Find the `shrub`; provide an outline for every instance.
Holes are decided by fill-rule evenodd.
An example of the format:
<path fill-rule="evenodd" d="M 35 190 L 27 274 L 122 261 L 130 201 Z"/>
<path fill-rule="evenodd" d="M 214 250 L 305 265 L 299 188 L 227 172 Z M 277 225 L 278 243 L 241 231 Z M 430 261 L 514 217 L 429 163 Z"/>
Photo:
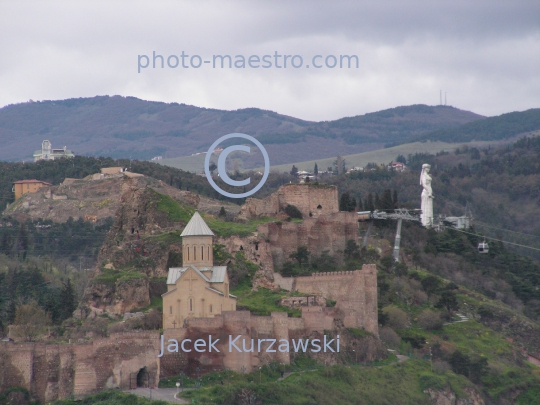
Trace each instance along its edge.
<path fill-rule="evenodd" d="M 383 309 L 383 312 L 388 315 L 388 325 L 394 329 L 405 329 L 408 325 L 408 320 L 407 316 L 405 312 L 399 308 L 392 306 L 390 306 Z"/>
<path fill-rule="evenodd" d="M 439 313 L 426 309 L 418 317 L 418 324 L 423 328 L 427 330 L 437 330 L 443 327 L 443 323 Z"/>
<path fill-rule="evenodd" d="M 86 320 L 86 322 L 81 326 L 80 331 L 86 334 L 91 333 L 99 337 L 107 337 L 107 326 L 108 322 L 105 318 L 97 317 L 95 318 Z"/>
<path fill-rule="evenodd" d="M 434 361 L 433 364 L 433 372 L 437 373 L 438 374 L 443 374 L 451 370 L 451 368 L 449 364 L 445 361 Z"/>
<path fill-rule="evenodd" d="M 394 349 L 396 349 L 400 346 L 401 339 L 397 333 L 392 329 L 388 327 L 383 327 L 379 332 L 380 339 L 388 346 Z"/>

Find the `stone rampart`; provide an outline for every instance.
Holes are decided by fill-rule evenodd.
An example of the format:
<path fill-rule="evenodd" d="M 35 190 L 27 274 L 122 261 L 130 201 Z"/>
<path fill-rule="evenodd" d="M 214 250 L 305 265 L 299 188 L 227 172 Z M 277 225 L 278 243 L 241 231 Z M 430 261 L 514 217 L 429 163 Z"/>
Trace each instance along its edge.
<path fill-rule="evenodd" d="M 285 184 L 276 192 L 264 199 L 249 198 L 242 207 L 238 218 L 246 219 L 267 216 L 275 216 L 284 210 L 287 205 L 294 205 L 299 209 L 304 218 L 317 217 L 321 215 L 327 215 L 339 212 L 338 195 L 338 191 L 336 186 L 331 186 L 315 184 Z"/>
<path fill-rule="evenodd" d="M 345 327 L 364 329 L 378 336 L 377 287 L 377 274 L 376 265 L 372 264 L 363 265 L 362 270 L 314 273 L 310 276 L 285 278 L 274 272 L 274 280 L 278 280 L 281 288 L 288 289 L 284 286 L 293 286 L 289 290 L 322 297 L 331 300 L 336 301 L 335 310 L 332 314 L 332 319 L 337 319 L 342 321 Z M 319 311 L 314 306 L 303 310 L 303 318 L 310 324 L 306 324 L 306 328 L 316 328 L 318 324 L 313 313 Z M 326 320 L 320 320 L 325 325 L 330 325 Z"/>
<path fill-rule="evenodd" d="M 115 334 L 108 338 L 103 338 L 81 344 L 54 344 L 32 343 L 15 344 L 10 342 L 0 344 L 0 359 L 2 363 L 0 370 L 0 390 L 13 386 L 20 386 L 26 388 L 42 402 L 49 402 L 73 395 L 79 397 L 111 388 L 118 387 L 124 389 L 135 388 L 137 384 L 137 374 L 145 367 L 152 384 L 157 385 L 159 373 L 158 355 L 159 345 L 159 332 L 142 332 L 136 333 Z"/>
<path fill-rule="evenodd" d="M 327 251 L 331 256 L 345 249 L 347 240 L 358 242 L 358 225 L 356 213 L 346 212 L 338 212 L 330 215 L 321 215 L 316 218 L 306 218 L 301 223 L 287 222 L 273 222 L 257 226 L 258 235 L 264 235 L 265 239 L 269 245 L 272 259 L 272 266 L 281 266 L 286 259 L 301 246 L 306 246 L 313 256 L 319 255 L 323 251 Z"/>

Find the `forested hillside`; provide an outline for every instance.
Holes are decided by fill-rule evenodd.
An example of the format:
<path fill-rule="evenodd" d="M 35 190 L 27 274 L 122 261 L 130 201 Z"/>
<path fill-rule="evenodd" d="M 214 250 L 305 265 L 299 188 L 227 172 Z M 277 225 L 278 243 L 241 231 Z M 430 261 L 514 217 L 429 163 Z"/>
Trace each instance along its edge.
<path fill-rule="evenodd" d="M 410 138 L 406 142 L 422 141 L 425 140 L 452 142 L 487 141 L 492 141 L 510 138 L 516 135 L 540 130 L 540 109 L 536 108 L 521 112 L 514 112 L 503 114 L 499 116 L 486 118 L 486 119 L 465 124 L 457 128 L 453 128 L 437 130 L 426 133 Z"/>
<path fill-rule="evenodd" d="M 16 161 L 31 159 L 33 152 L 41 148 L 41 141 L 48 138 L 56 148 L 66 146 L 77 155 L 106 156 L 117 158 L 148 159 L 160 155 L 167 157 L 188 156 L 197 152 L 204 152 L 220 136 L 230 133 L 240 132 L 255 136 L 266 146 L 274 164 L 284 163 L 376 149 L 389 142 L 397 142 L 428 131 L 452 127 L 483 118 L 476 114 L 451 107 L 418 105 L 400 107 L 373 113 L 326 122 L 311 122 L 256 108 L 249 108 L 233 111 L 209 109 L 182 104 L 145 101 L 134 97 L 108 96 L 50 101 L 30 102 L 7 106 L 0 109 L 0 136 L 4 141 L 0 159 Z M 292 151 L 290 144 L 296 144 Z"/>

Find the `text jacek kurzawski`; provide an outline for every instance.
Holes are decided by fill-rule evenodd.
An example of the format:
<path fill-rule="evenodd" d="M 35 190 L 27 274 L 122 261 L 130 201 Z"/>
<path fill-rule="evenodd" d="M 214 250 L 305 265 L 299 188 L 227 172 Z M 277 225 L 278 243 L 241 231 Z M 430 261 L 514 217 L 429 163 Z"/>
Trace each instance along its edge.
<path fill-rule="evenodd" d="M 290 341 L 287 339 L 245 339 L 240 335 L 229 335 L 226 347 L 230 353 L 234 351 L 239 353 L 248 352 L 267 353 L 286 352 L 305 352 L 310 351 L 314 353 L 322 352 L 340 352 L 340 338 L 339 334 L 335 339 L 329 339 L 325 334 L 323 339 L 293 339 Z M 183 352 L 188 353 L 193 351 L 201 353 L 210 352 L 220 353 L 216 346 L 220 339 L 213 340 L 210 334 L 207 340 L 203 339 L 185 339 L 179 342 L 175 339 L 168 339 L 166 349 L 169 353 L 174 353 Z M 161 349 L 158 357 L 162 357 L 165 352 L 165 340 L 163 335 L 161 335 Z M 335 348 L 331 346 L 335 342 Z"/>

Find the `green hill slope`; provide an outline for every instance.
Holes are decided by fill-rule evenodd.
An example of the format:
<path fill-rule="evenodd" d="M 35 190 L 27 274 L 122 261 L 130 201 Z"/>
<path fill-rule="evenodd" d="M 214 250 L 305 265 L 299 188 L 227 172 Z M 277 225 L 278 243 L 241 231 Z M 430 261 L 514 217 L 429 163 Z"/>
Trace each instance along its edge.
<path fill-rule="evenodd" d="M 491 141 L 511 138 L 517 135 L 540 130 L 540 109 L 531 109 L 523 112 L 514 112 L 503 114 L 499 116 L 486 118 L 487 119 L 464 124 L 459 127 L 433 131 L 409 138 L 411 142 L 427 140 L 435 141 L 452 142 L 487 141 Z"/>

